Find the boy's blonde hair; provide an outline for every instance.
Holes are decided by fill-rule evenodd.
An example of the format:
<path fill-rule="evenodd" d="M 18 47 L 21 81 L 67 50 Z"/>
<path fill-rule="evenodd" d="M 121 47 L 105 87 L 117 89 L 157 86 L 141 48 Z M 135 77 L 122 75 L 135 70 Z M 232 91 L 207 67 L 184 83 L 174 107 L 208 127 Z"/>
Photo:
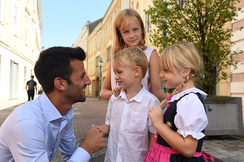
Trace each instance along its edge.
<path fill-rule="evenodd" d="M 126 66 L 128 67 L 132 69 L 133 69 L 137 66 L 141 67 L 142 75 L 142 77 L 143 79 L 147 71 L 148 67 L 148 62 L 147 58 L 145 54 L 140 48 L 134 47 L 130 47 L 122 50 L 115 54 L 112 58 L 112 67 L 115 64 L 120 63 L 118 64 Z"/>
<path fill-rule="evenodd" d="M 202 59 L 197 48 L 194 44 L 189 42 L 185 42 L 185 43 L 176 44 L 164 49 L 160 56 L 160 67 L 164 69 L 172 72 L 175 73 L 174 69 L 178 71 L 182 71 L 186 67 L 192 68 L 189 74 L 186 78 L 186 80 L 177 87 L 175 89 L 171 95 L 172 96 L 180 91 L 182 87 L 184 87 L 187 82 L 191 79 L 195 82 L 196 78 L 200 76 L 203 68 L 203 64 Z M 167 103 L 167 99 L 163 101 L 160 105 L 164 105 Z"/>
<path fill-rule="evenodd" d="M 139 42 L 138 46 L 142 46 L 142 49 L 146 49 L 145 44 L 145 30 L 143 22 L 140 16 L 134 9 L 130 8 L 129 9 L 125 9 L 119 12 L 114 21 L 113 28 L 113 42 L 112 55 L 116 54 L 119 51 L 125 48 L 127 48 L 127 46 L 123 40 L 120 31 L 120 29 L 124 29 L 124 28 L 129 26 L 130 25 L 129 22 L 131 18 L 135 17 L 140 23 L 141 28 L 142 32 L 140 44 Z"/>

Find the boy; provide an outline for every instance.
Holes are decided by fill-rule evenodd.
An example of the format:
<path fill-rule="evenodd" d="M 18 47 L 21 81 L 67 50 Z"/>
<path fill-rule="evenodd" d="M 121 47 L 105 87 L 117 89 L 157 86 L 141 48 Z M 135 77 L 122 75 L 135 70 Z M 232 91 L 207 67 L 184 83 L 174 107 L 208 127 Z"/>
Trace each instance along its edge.
<path fill-rule="evenodd" d="M 110 161 L 139 162 L 143 161 L 149 148 L 153 142 L 155 130 L 151 123 L 147 114 L 150 108 L 154 105 L 159 105 L 159 100 L 155 96 L 145 89 L 145 87 L 140 83 L 146 74 L 148 69 L 148 63 L 147 58 L 145 54 L 142 50 L 138 48 L 133 47 L 124 49 L 119 52 L 112 57 L 112 64 L 113 70 L 115 74 L 115 79 L 117 83 L 121 89 L 121 92 L 117 98 L 113 94 L 109 101 L 105 124 L 101 126 L 98 126 L 104 134 L 109 134 L 108 142 L 108 146 L 105 158 L 105 162 Z"/>

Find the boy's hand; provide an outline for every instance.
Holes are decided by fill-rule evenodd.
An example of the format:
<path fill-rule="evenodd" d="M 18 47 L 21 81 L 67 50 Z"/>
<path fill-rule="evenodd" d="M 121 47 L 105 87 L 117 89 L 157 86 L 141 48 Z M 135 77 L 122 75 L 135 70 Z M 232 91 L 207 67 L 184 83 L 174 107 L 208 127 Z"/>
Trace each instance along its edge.
<path fill-rule="evenodd" d="M 148 116 L 149 116 L 154 127 L 156 128 L 158 124 L 162 124 L 163 122 L 164 117 L 163 116 L 163 112 L 161 108 L 162 107 L 157 106 L 153 106 L 150 110 L 149 108 Z"/>
<path fill-rule="evenodd" d="M 118 97 L 121 91 L 121 88 L 119 87 L 114 88 L 111 92 L 112 94 L 110 95 L 113 95 L 114 93 L 115 97 Z"/>
<path fill-rule="evenodd" d="M 100 126 L 94 126 L 101 131 L 102 133 L 102 127 Z"/>

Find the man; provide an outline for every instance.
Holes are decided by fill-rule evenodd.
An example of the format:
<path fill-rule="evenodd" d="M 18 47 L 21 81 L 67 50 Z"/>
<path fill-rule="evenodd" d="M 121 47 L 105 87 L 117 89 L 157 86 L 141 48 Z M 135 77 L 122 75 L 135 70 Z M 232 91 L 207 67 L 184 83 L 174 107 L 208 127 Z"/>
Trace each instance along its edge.
<path fill-rule="evenodd" d="M 57 149 L 61 152 L 64 161 L 73 162 L 88 162 L 90 159 L 90 154 L 99 150 L 105 146 L 103 135 L 101 131 L 93 125 L 86 134 L 81 144 L 76 149 L 76 142 L 73 129 L 73 122 L 72 118 L 74 114 L 72 105 L 77 102 L 84 102 L 86 99 L 85 94 L 86 86 L 91 84 L 91 82 L 85 71 L 83 61 L 86 57 L 84 52 L 81 48 L 57 47 L 53 47 L 46 50 L 42 51 L 34 67 L 35 74 L 45 93 L 44 93 L 36 99 L 16 108 L 5 121 L 0 128 L 0 161 L 6 162 L 11 161 L 25 162 L 27 161 L 46 162 L 51 161 Z"/>
<path fill-rule="evenodd" d="M 37 85 L 35 81 L 32 79 L 34 79 L 34 75 L 32 75 L 31 78 L 31 80 L 27 81 L 25 89 L 27 90 L 28 97 L 28 101 L 30 101 L 30 99 L 33 100 L 34 99 L 35 91 L 35 89 L 37 93 Z"/>

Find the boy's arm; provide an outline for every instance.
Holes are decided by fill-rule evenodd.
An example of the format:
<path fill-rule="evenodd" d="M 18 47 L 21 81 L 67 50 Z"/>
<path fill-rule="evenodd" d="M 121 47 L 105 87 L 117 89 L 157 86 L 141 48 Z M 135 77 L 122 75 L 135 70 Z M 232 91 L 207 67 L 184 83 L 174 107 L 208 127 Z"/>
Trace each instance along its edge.
<path fill-rule="evenodd" d="M 148 151 L 152 145 L 153 142 L 155 137 L 154 138 L 154 134 L 149 131 L 149 146 Z"/>
<path fill-rule="evenodd" d="M 110 130 L 110 126 L 106 124 L 99 126 L 96 127 L 99 128 L 104 135 L 108 135 Z"/>

